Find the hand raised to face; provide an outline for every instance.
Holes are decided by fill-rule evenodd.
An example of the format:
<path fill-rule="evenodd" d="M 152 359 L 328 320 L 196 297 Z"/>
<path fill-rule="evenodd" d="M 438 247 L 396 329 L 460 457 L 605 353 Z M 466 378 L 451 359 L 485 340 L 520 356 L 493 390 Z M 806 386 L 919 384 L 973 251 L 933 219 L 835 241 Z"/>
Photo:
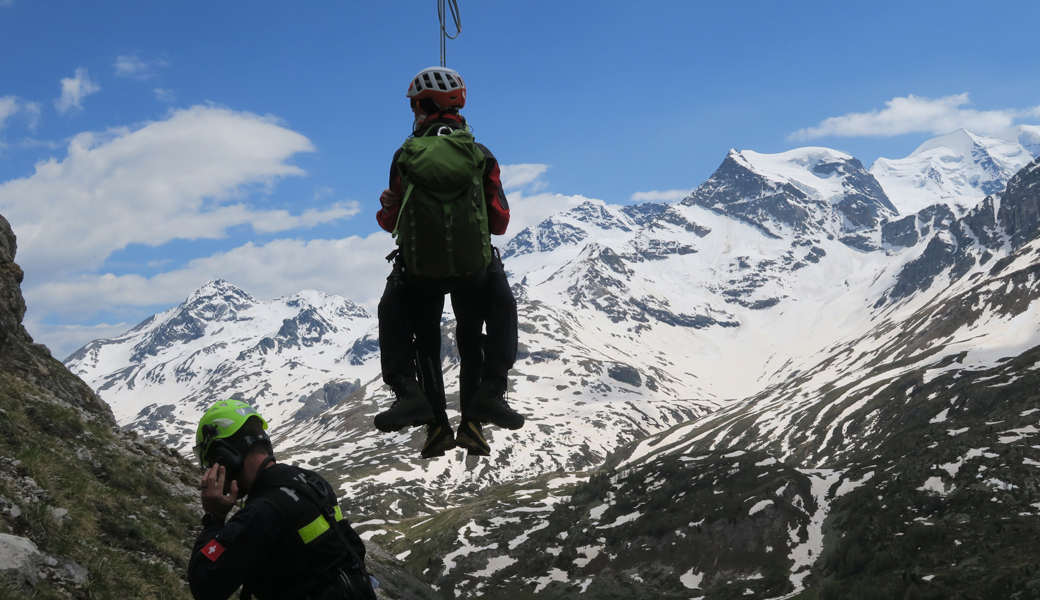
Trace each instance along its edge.
<path fill-rule="evenodd" d="M 230 486 L 226 478 L 226 469 L 217 462 L 203 474 L 201 489 L 201 500 L 204 511 L 222 517 L 226 516 L 238 499 L 238 482 L 230 479 Z"/>

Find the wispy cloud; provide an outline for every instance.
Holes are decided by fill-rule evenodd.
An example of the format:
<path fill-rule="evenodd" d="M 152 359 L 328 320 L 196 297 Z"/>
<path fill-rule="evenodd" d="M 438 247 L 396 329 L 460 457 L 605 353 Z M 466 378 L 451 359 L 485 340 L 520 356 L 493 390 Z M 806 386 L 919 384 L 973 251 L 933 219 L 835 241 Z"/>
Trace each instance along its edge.
<path fill-rule="evenodd" d="M 150 79 L 156 75 L 156 68 L 169 65 L 167 61 L 160 59 L 149 59 L 143 58 L 137 55 L 122 55 L 117 57 L 113 66 L 117 76 L 143 80 Z"/>
<path fill-rule="evenodd" d="M 75 76 L 72 78 L 65 78 L 61 80 L 61 97 L 55 101 L 55 106 L 60 114 L 64 114 L 73 107 L 82 109 L 81 103 L 84 98 L 89 95 L 100 91 L 100 86 L 90 80 L 88 72 L 86 68 L 80 68 L 75 71 Z"/>
<path fill-rule="evenodd" d="M 15 114 L 20 110 L 20 103 L 17 97 L 11 96 L 0 97 L 0 128 L 3 128 L 6 119 Z"/>
<path fill-rule="evenodd" d="M 514 165 L 501 165 L 500 167 L 503 186 L 505 190 L 511 190 L 525 188 L 531 191 L 537 191 L 544 188 L 547 184 L 539 179 L 550 167 L 550 165 L 540 164 L 516 164 Z"/>
<path fill-rule="evenodd" d="M 35 340 L 48 346 L 55 358 L 62 360 L 76 350 L 93 340 L 118 336 L 133 327 L 133 323 L 100 324 L 94 325 L 80 325 L 70 324 L 56 325 L 37 323 L 27 321 L 26 326 L 32 328 L 32 334 Z"/>
<path fill-rule="evenodd" d="M 85 274 L 58 279 L 26 289 L 25 294 L 30 311 L 26 318 L 26 326 L 34 337 L 51 348 L 55 355 L 64 357 L 91 340 L 127 331 L 130 326 L 112 326 L 119 331 L 103 331 L 85 327 L 57 328 L 44 324 L 43 317 L 51 314 L 70 319 L 88 318 L 103 310 L 118 314 L 139 314 L 141 308 L 180 303 L 193 291 L 209 280 L 222 277 L 259 298 L 265 299 L 292 294 L 304 289 L 314 289 L 345 296 L 367 307 L 374 314 L 390 268 L 384 258 L 395 246 L 390 234 L 380 232 L 364 237 L 352 236 L 344 239 L 322 240 L 279 239 L 265 244 L 249 243 L 231 250 L 191 261 L 181 268 L 147 277 L 141 275 Z"/>
<path fill-rule="evenodd" d="M 293 215 L 284 210 L 263 210 L 250 203 L 251 191 L 273 185 L 278 178 L 303 175 L 303 170 L 286 162 L 294 155 L 315 150 L 309 139 L 278 124 L 271 118 L 217 108 L 199 106 L 172 112 L 166 120 L 150 123 L 135 130 L 123 129 L 76 135 L 68 144 L 67 158 L 38 163 L 34 175 L 0 183 L 0 212 L 10 220 L 19 237 L 19 260 L 31 281 L 41 282 L 98 269 L 111 253 L 132 244 L 157 246 L 174 239 L 212 239 L 224 237 L 232 226 L 251 225 L 257 232 L 270 233 L 311 226 L 352 216 L 359 210 L 355 203 L 343 202 Z"/>
<path fill-rule="evenodd" d="M 939 135 L 961 128 L 982 134 L 992 133 L 1013 125 L 1016 119 L 1040 116 L 1040 106 L 1023 110 L 1013 109 L 981 111 L 965 107 L 970 105 L 969 94 L 965 93 L 934 99 L 914 96 L 898 97 L 886 102 L 886 108 L 863 113 L 852 113 L 826 119 L 817 126 L 798 130 L 788 135 L 788 140 L 803 141 L 825 137 L 885 137 L 924 132 Z"/>
<path fill-rule="evenodd" d="M 173 90 L 166 89 L 160 88 L 155 88 L 153 90 L 157 100 L 166 103 L 172 103 L 176 101 L 176 96 Z"/>
<path fill-rule="evenodd" d="M 28 102 L 15 96 L 4 96 L 0 98 L 0 129 L 3 129 L 6 120 L 11 117 L 20 114 L 25 117 L 28 129 L 35 131 L 41 115 L 41 105 L 37 102 Z"/>
<path fill-rule="evenodd" d="M 14 0 L 0 0 L 0 7 L 9 7 L 14 5 Z"/>
<path fill-rule="evenodd" d="M 648 201 L 661 202 L 670 202 L 682 200 L 694 191 L 693 189 L 687 189 L 683 190 L 659 190 L 633 193 L 630 198 L 633 201 L 644 202 Z"/>

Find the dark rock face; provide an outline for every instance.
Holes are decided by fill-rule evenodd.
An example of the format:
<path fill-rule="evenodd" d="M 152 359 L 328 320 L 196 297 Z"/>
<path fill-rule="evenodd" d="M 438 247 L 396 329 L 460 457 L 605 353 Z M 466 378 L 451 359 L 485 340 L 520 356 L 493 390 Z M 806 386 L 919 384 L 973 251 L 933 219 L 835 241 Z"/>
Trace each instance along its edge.
<path fill-rule="evenodd" d="M 634 387 L 641 387 L 642 383 L 642 378 L 638 370 L 628 365 L 622 364 L 611 364 L 607 371 L 609 377 L 613 380 L 628 384 Z"/>
<path fill-rule="evenodd" d="M 848 161 L 841 161 L 820 163 L 813 168 L 813 172 L 823 175 L 838 174 L 844 176 L 845 197 L 837 204 L 837 209 L 846 218 L 846 229 L 855 230 L 875 227 L 885 214 L 897 214 L 897 210 L 887 196 L 874 176 L 864 169 L 862 163 L 854 158 Z"/>
<path fill-rule="evenodd" d="M 658 223 L 667 223 L 685 228 L 685 230 L 703 238 L 711 232 L 710 228 L 702 226 L 685 218 L 680 212 L 667 206 L 667 210 L 662 211 L 657 218 L 655 223 L 651 224 L 651 229 Z"/>
<path fill-rule="evenodd" d="M 20 289 L 24 274 L 22 270 L 14 261 L 16 250 L 16 238 L 7 220 L 0 214 L 0 352 L 15 343 L 32 343 L 32 340 L 22 323 L 26 308 Z"/>
<path fill-rule="evenodd" d="M 638 226 L 644 226 L 669 208 L 668 204 L 657 202 L 646 202 L 639 204 L 626 206 L 621 209 L 623 213 L 631 219 Z"/>
<path fill-rule="evenodd" d="M 881 306 L 889 299 L 896 300 L 928 288 L 940 274 L 948 271 L 952 281 L 960 278 L 980 262 L 984 264 L 1009 241 L 1012 249 L 1016 249 L 1035 238 L 1040 228 L 1040 160 L 1036 160 L 1012 177 L 1004 194 L 988 196 L 959 220 L 946 206 L 932 206 L 915 215 L 883 226 L 883 239 L 893 245 L 903 245 L 915 237 L 925 238 L 933 231 L 941 232 L 930 240 L 922 255 L 906 264 L 898 276 L 897 281 L 886 298 L 880 299 L 876 306 Z"/>
<path fill-rule="evenodd" d="M 326 320 L 314 308 L 308 307 L 293 318 L 283 320 L 283 324 L 276 336 L 280 348 L 291 347 L 311 347 L 321 342 L 327 334 L 336 332 L 337 328 Z"/>
<path fill-rule="evenodd" d="M 615 229 L 628 232 L 632 229 L 624 222 L 605 209 L 603 205 L 590 202 L 585 202 L 580 205 L 564 213 L 564 215 L 570 216 L 581 222 L 587 223 L 608 230 Z"/>
<path fill-rule="evenodd" d="M 328 408 L 337 405 L 351 394 L 359 389 L 361 385 L 361 381 L 357 379 L 353 381 L 334 381 L 326 383 L 322 388 L 301 399 L 304 405 L 293 417 L 297 422 L 316 416 Z"/>
<path fill-rule="evenodd" d="M 808 231 L 811 214 L 806 208 L 806 204 L 815 203 L 822 209 L 825 203 L 812 200 L 803 192 L 789 183 L 772 182 L 739 163 L 731 152 L 713 175 L 690 196 L 682 201 L 682 205 L 699 206 L 741 220 L 759 229 L 770 237 L 777 238 L 774 221 L 788 225 L 797 231 Z"/>
<path fill-rule="evenodd" d="M 503 259 L 535 252 L 547 252 L 566 245 L 576 245 L 589 237 L 585 231 L 567 223 L 558 223 L 549 218 L 534 228 L 526 228 L 511 240 L 506 246 L 502 255 Z"/>
<path fill-rule="evenodd" d="M 366 359 L 379 351 L 379 338 L 370 334 L 355 341 L 355 342 L 347 352 L 339 361 L 346 360 L 352 365 L 358 366 L 363 364 Z"/>
<path fill-rule="evenodd" d="M 699 206 L 743 221 L 778 239 L 777 225 L 782 224 L 800 234 L 818 234 L 827 232 L 833 219 L 840 219 L 840 233 L 849 234 L 876 229 L 883 218 L 897 214 L 896 210 L 873 175 L 866 171 L 857 159 L 841 160 L 826 158 L 812 167 L 812 171 L 821 177 L 842 176 L 843 195 L 835 204 L 812 197 L 791 183 L 771 180 L 749 168 L 736 153 L 731 152 L 712 176 L 680 204 L 690 206 Z M 873 239 L 864 235 L 841 235 L 841 241 L 856 249 L 867 251 L 877 249 Z"/>
<path fill-rule="evenodd" d="M 208 322 L 231 321 L 239 318 L 239 312 L 256 304 L 256 300 L 242 290 L 223 280 L 215 280 L 195 292 L 178 308 L 176 313 L 148 337 L 136 346 L 130 360 L 139 363 L 148 356 L 155 356 L 164 349 L 176 344 L 191 342 L 204 336 Z M 154 320 L 154 315 L 137 326 L 131 332 L 144 328 Z"/>
<path fill-rule="evenodd" d="M 895 221 L 887 222 L 882 225 L 882 242 L 890 246 L 909 247 L 915 245 L 919 240 L 916 224 L 917 220 L 917 215 L 910 215 Z"/>
<path fill-rule="evenodd" d="M 1012 177 L 1003 196 L 999 211 L 999 222 L 1010 237 L 1014 249 L 1033 238 L 1040 227 L 1040 159 L 1038 159 Z"/>

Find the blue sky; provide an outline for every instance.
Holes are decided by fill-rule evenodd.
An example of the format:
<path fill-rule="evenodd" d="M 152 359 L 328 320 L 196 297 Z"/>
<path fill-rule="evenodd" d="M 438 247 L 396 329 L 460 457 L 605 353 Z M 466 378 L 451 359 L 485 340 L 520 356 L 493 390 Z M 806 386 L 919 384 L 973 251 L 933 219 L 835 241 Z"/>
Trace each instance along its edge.
<path fill-rule="evenodd" d="M 182 0 L 80 2 L 45 0 L 0 0 L 0 210 L 19 235 L 19 262 L 26 270 L 27 328 L 62 357 L 87 341 L 121 332 L 154 312 L 173 306 L 212 277 L 224 277 L 263 300 L 309 287 L 340 294 L 372 308 L 381 290 L 390 240 L 373 221 L 391 155 L 411 130 L 411 119 L 404 93 L 412 74 L 439 61 L 435 0 L 369 2 Z M 647 197 L 669 198 L 706 180 L 731 148 L 776 152 L 810 144 L 848 151 L 869 166 L 879 155 L 898 159 L 946 128 L 1040 122 L 1040 79 L 1033 32 L 1024 24 L 1040 22 L 1040 5 L 1034 2 L 719 3 L 671 2 L 460 2 L 464 32 L 448 45 L 448 66 L 461 71 L 469 90 L 466 114 L 477 136 L 507 165 L 514 216 L 511 235 L 582 196 L 620 204 Z"/>

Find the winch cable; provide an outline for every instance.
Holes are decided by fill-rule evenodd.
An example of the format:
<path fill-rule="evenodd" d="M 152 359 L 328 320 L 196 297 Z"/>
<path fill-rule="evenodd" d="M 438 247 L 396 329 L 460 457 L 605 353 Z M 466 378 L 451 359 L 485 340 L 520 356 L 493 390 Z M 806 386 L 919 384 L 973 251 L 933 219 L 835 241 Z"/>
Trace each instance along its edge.
<path fill-rule="evenodd" d="M 440 30 L 440 67 L 446 67 L 446 43 L 447 39 L 456 39 L 461 32 L 461 21 L 458 7 L 457 0 L 438 0 L 438 11 Z M 455 35 L 449 35 L 446 28 L 447 24 L 446 21 L 447 13 L 449 8 L 456 31 Z"/>

